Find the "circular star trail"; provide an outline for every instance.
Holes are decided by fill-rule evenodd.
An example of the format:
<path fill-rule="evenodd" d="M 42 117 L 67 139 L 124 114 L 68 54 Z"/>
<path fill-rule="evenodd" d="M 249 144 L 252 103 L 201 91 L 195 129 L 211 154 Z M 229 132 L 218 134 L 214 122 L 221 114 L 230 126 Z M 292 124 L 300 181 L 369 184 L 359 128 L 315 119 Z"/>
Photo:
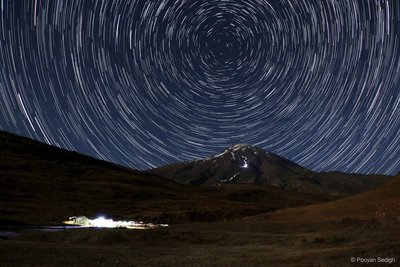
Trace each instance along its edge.
<path fill-rule="evenodd" d="M 315 1 L 293 0 L 182 0 L 178 1 L 100 0 L 41 0 L 23 1 L 1 0 L 0 33 L 0 128 L 5 130 L 139 169 L 143 169 L 206 156 L 236 143 L 250 143 L 276 153 L 314 170 L 393 174 L 400 170 L 400 1 L 380 0 L 327 0 Z"/>

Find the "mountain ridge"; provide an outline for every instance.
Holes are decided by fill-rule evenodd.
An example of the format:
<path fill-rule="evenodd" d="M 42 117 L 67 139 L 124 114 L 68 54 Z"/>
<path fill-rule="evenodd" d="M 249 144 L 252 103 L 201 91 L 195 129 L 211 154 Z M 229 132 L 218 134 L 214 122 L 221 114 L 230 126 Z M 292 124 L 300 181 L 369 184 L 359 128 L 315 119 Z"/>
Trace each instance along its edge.
<path fill-rule="evenodd" d="M 321 192 L 345 194 L 353 194 L 365 191 L 386 181 L 390 177 L 383 175 L 375 175 L 353 174 L 338 172 L 316 172 L 305 168 L 298 164 L 276 154 L 264 150 L 264 149 L 248 144 L 235 144 L 224 150 L 209 157 L 182 163 L 176 163 L 153 169 L 148 172 L 150 172 L 175 181 L 182 184 L 203 185 L 221 185 L 229 183 L 245 183 L 266 184 L 286 189 L 290 189 L 302 192 Z"/>

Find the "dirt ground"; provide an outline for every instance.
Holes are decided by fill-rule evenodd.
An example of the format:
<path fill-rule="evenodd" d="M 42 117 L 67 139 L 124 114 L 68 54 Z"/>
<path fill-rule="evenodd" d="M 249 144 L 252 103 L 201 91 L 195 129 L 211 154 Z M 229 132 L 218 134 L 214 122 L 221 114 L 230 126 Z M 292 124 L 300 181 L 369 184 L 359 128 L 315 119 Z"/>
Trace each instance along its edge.
<path fill-rule="evenodd" d="M 377 259 L 396 260 L 392 263 L 371 263 L 367 266 L 398 266 L 400 259 L 400 227 L 385 227 L 374 221 L 350 224 L 341 222 L 324 224 L 274 223 L 263 221 L 237 220 L 239 221 L 172 225 L 166 228 L 143 230 L 111 229 L 75 229 L 52 232 L 25 230 L 16 228 L 7 230 L 21 235 L 13 236 L 2 234 L 0 240 L 0 252 L 1 266 L 365 266 L 365 262 L 352 263 L 352 258 L 361 261 L 367 259 Z"/>

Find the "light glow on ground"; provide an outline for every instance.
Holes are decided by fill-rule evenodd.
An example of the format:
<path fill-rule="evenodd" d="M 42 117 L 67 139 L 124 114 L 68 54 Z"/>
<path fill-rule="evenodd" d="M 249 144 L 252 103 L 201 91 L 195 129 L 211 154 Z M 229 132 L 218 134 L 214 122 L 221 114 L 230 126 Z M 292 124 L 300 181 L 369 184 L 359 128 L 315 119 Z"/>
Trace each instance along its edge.
<path fill-rule="evenodd" d="M 68 221 L 64 221 L 63 224 L 73 225 L 77 225 L 83 227 L 107 228 L 116 228 L 139 229 L 147 229 L 161 227 L 167 227 L 169 224 L 162 224 L 144 223 L 140 221 L 115 221 L 112 219 L 105 218 L 104 216 L 99 216 L 94 219 L 90 219 L 85 216 L 71 216 Z"/>

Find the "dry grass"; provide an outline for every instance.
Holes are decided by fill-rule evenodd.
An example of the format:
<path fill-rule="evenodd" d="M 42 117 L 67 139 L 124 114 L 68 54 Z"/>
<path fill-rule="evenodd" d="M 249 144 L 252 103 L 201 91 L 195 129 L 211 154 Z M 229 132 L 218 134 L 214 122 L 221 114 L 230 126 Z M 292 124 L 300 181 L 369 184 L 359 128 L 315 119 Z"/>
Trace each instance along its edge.
<path fill-rule="evenodd" d="M 320 225 L 287 225 L 254 222 L 248 223 L 241 221 L 226 223 L 215 223 L 187 224 L 168 228 L 145 231 L 137 231 L 109 229 L 101 230 L 88 229 L 72 230 L 57 232 L 36 232 L 26 233 L 20 238 L 0 241 L 0 258 L 5 266 L 351 266 L 350 257 L 396 257 L 400 251 L 399 228 L 384 229 L 380 228 L 364 228 L 332 227 Z"/>

